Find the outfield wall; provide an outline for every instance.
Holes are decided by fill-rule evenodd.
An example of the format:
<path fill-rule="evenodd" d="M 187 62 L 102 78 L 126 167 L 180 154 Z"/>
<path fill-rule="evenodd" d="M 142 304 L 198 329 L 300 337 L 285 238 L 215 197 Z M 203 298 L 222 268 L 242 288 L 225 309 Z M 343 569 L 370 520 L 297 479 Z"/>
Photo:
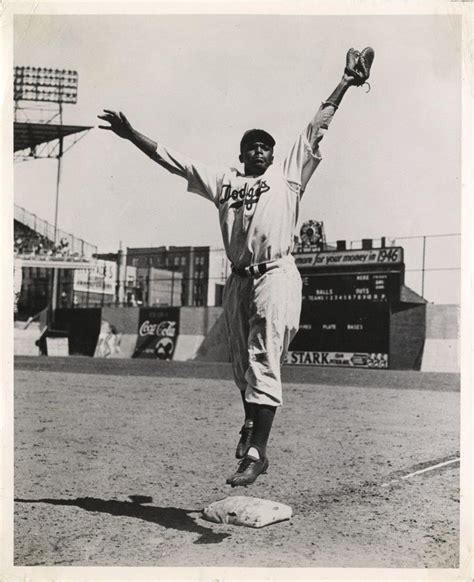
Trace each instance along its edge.
<path fill-rule="evenodd" d="M 222 307 L 108 308 L 58 309 L 55 325 L 56 335 L 67 337 L 66 348 L 70 355 L 84 355 L 109 358 L 145 358 L 226 362 L 230 361 L 227 337 Z M 459 372 L 459 305 L 408 305 L 393 312 L 391 318 L 390 369 L 420 369 L 424 371 Z M 15 328 L 14 355 L 40 355 L 36 342 L 40 336 L 40 329 L 36 324 L 25 330 L 16 324 Z"/>
<path fill-rule="evenodd" d="M 460 309 L 458 305 L 440 305 L 426 304 L 427 313 L 426 320 L 426 333 L 421 370 L 431 372 L 445 372 L 458 373 L 460 369 L 459 347 L 460 327 Z"/>

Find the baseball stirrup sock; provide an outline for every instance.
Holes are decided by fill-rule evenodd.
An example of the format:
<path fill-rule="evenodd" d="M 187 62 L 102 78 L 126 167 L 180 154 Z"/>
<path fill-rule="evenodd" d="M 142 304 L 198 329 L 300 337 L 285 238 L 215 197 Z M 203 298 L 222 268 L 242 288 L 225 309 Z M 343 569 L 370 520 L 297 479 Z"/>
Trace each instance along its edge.
<path fill-rule="evenodd" d="M 276 407 L 265 405 L 256 405 L 256 413 L 254 419 L 254 428 L 250 443 L 250 447 L 255 447 L 259 452 L 261 458 L 266 457 L 266 448 L 276 410 Z"/>
<path fill-rule="evenodd" d="M 245 420 L 252 420 L 252 422 L 255 418 L 256 411 L 257 405 L 249 403 L 245 400 L 245 391 L 240 391 L 245 413 Z"/>

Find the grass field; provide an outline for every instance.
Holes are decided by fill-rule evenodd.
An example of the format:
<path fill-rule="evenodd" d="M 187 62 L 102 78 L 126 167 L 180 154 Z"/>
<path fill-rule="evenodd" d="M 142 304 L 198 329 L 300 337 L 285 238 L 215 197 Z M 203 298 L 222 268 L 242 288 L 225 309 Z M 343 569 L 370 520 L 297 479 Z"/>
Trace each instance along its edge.
<path fill-rule="evenodd" d="M 15 566 L 172 566 L 454 568 L 458 567 L 459 520 L 459 376 L 450 374 L 285 367 L 284 406 L 277 412 L 268 452 L 270 463 L 268 473 L 247 489 L 231 489 L 224 480 L 236 467 L 234 452 L 242 419 L 241 405 L 228 365 L 82 358 L 20 358 L 15 359 Z M 204 522 L 199 513 L 208 503 L 227 496 L 241 494 L 272 499 L 292 506 L 293 519 L 260 530 Z"/>

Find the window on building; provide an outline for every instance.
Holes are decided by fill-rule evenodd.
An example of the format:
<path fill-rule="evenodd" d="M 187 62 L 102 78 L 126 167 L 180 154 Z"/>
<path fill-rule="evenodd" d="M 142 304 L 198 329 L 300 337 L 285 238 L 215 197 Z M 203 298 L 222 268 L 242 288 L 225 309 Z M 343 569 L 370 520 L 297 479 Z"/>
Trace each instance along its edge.
<path fill-rule="evenodd" d="M 174 257 L 174 265 L 177 266 L 179 265 L 180 261 L 180 257 Z"/>
<path fill-rule="evenodd" d="M 194 305 L 198 306 L 202 305 L 202 284 L 198 282 L 194 284 L 193 295 L 193 301 Z"/>
<path fill-rule="evenodd" d="M 215 305 L 218 306 L 222 306 L 223 295 L 224 285 L 222 284 L 216 284 L 215 287 Z"/>
<path fill-rule="evenodd" d="M 186 258 L 187 257 L 183 256 L 181 258 L 181 265 L 184 266 L 185 266 L 187 261 L 186 262 Z"/>

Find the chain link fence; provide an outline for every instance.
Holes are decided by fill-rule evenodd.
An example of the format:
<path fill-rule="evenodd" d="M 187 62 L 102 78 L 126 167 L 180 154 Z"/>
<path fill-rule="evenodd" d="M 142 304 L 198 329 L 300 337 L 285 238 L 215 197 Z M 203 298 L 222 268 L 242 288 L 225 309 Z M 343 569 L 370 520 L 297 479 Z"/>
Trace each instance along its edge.
<path fill-rule="evenodd" d="M 230 273 L 230 265 L 223 248 L 197 247 L 162 248 L 160 252 L 153 254 L 153 249 L 130 249 L 126 264 L 118 266 L 112 254 L 109 261 L 91 260 L 95 268 L 80 273 L 70 270 L 62 270 L 59 278 L 57 302 L 58 307 L 135 306 L 221 306 L 225 281 Z M 387 237 L 383 239 L 373 239 L 373 247 L 378 248 L 384 243 L 386 247 L 399 246 L 404 249 L 405 275 L 405 284 L 429 302 L 440 304 L 459 304 L 461 279 L 461 237 L 459 233 L 450 234 L 403 237 Z M 23 269 L 24 279 L 19 309 L 26 309 L 34 303 L 34 310 L 47 303 L 51 293 L 51 282 L 46 269 L 40 268 Z M 17 206 L 14 210 L 21 221 L 31 220 L 31 227 L 40 230 L 43 224 L 46 234 L 52 226 Z M 346 243 L 348 249 L 362 249 L 362 240 L 353 240 Z M 79 244 L 84 242 L 74 237 L 70 244 Z M 85 248 L 85 253 L 97 250 L 91 245 Z M 335 249 L 336 243 L 329 242 L 327 247 Z M 34 297 L 39 294 L 38 302 Z"/>
<path fill-rule="evenodd" d="M 405 274 L 405 284 L 429 302 L 441 304 L 460 304 L 461 268 L 461 236 L 458 232 L 449 234 L 412 236 L 408 237 L 386 237 L 372 240 L 373 248 L 401 246 L 404 250 Z M 223 286 L 230 272 L 230 265 L 225 256 L 225 251 L 221 248 L 208 248 L 208 264 L 212 263 L 212 257 L 219 258 L 220 268 L 218 273 L 194 270 L 190 276 L 189 268 L 184 268 L 183 249 L 174 250 L 169 249 L 158 258 L 158 263 L 152 262 L 157 258 L 149 259 L 149 252 L 136 250 L 129 257 L 139 263 L 146 258 L 149 268 L 140 272 L 137 300 L 153 306 L 153 288 L 159 288 L 163 291 L 168 288 L 168 295 L 161 299 L 168 305 L 220 305 Z M 347 241 L 347 249 L 362 249 L 362 239 Z M 336 248 L 336 242 L 328 242 L 327 248 Z M 182 292 L 176 296 L 176 286 L 181 286 Z M 164 271 L 155 269 L 157 265 Z M 171 288 L 175 293 L 174 297 Z"/>
<path fill-rule="evenodd" d="M 404 250 L 405 274 L 405 284 L 431 303 L 444 304 L 459 304 L 460 300 L 461 278 L 461 233 L 449 233 L 445 234 L 426 235 L 403 237 L 385 237 L 385 246 L 401 246 Z M 353 240 L 348 243 L 348 248 L 357 249 L 362 248 L 362 240 Z M 381 246 L 382 239 L 373 239 L 373 247 Z"/>

